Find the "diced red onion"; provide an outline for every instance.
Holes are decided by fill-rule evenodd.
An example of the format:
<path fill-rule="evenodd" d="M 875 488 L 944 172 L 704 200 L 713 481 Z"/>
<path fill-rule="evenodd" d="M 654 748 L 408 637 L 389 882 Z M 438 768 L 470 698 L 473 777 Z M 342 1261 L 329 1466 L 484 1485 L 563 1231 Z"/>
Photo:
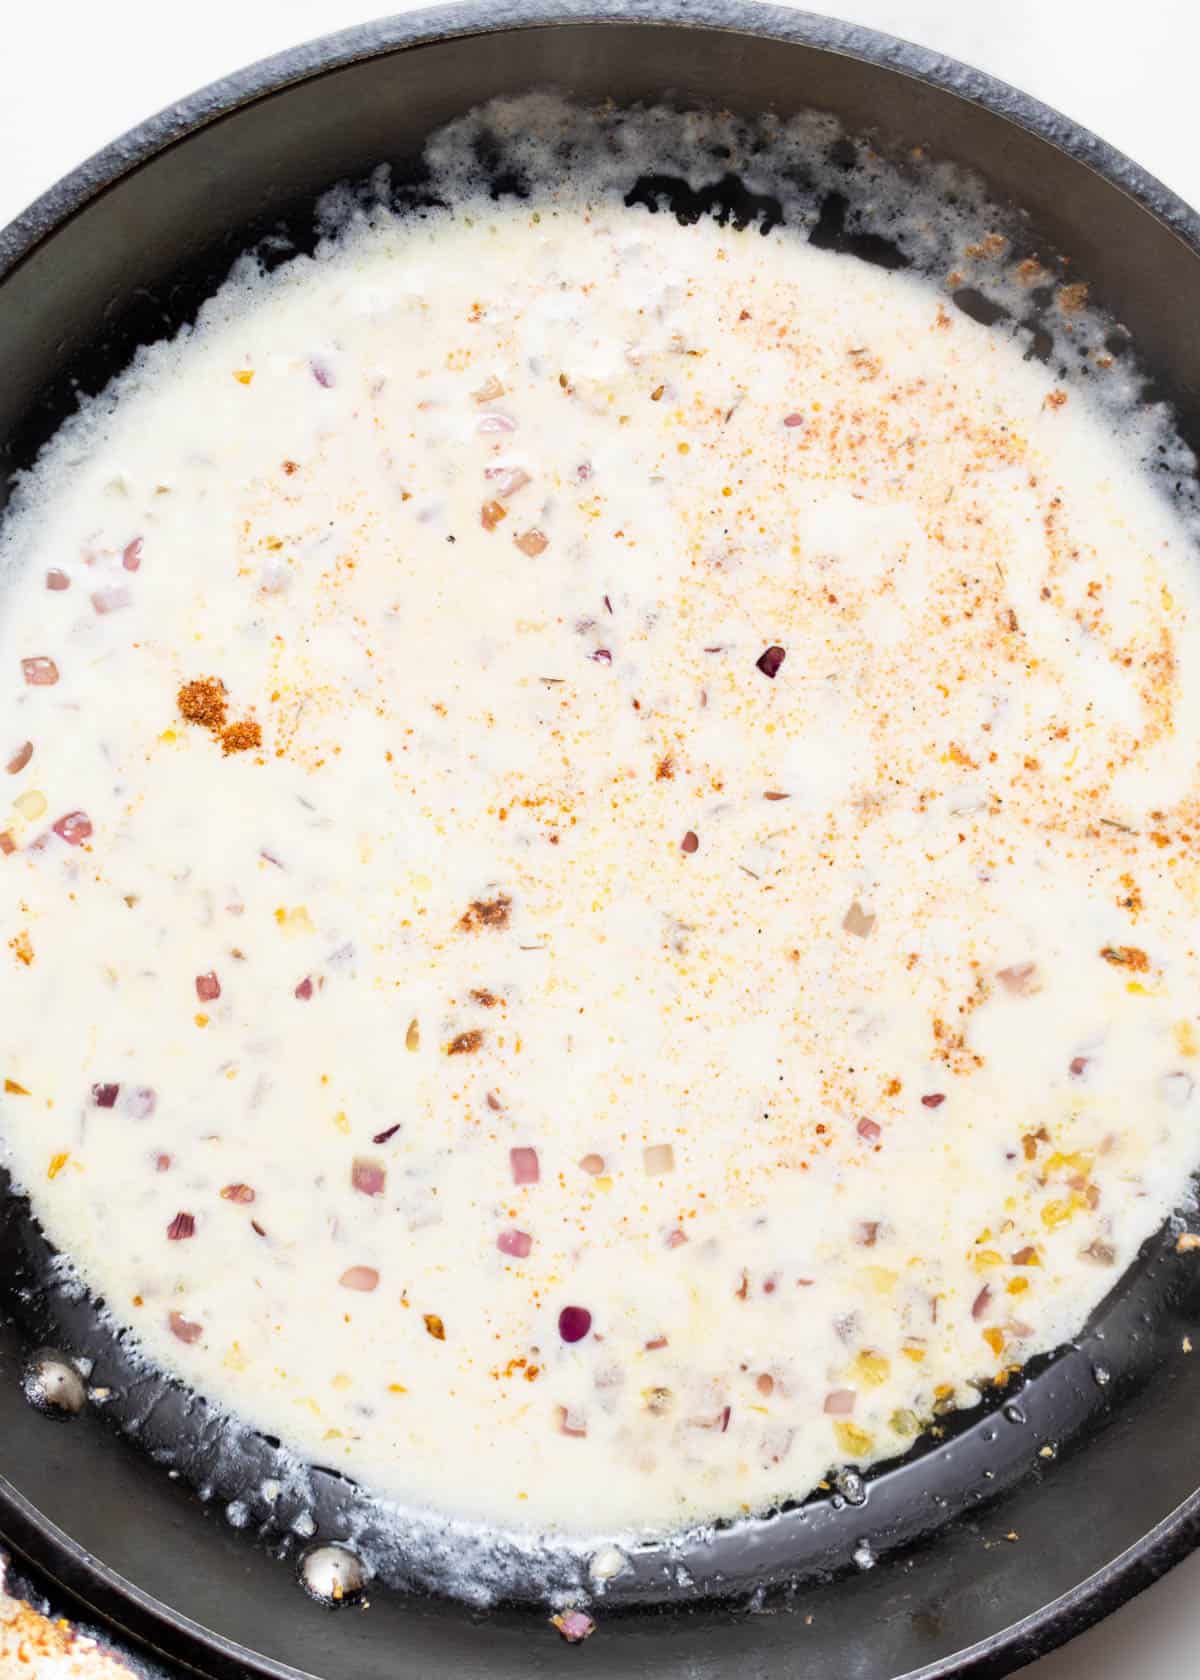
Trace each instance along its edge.
<path fill-rule="evenodd" d="M 92 1085 L 91 1092 L 93 1106 L 104 1109 L 111 1109 L 115 1106 L 120 1088 L 119 1084 L 113 1083 L 97 1083 Z"/>
<path fill-rule="evenodd" d="M 496 1240 L 496 1247 L 503 1253 L 515 1258 L 527 1258 L 531 1251 L 533 1239 L 529 1234 L 514 1228 L 500 1232 Z"/>
<path fill-rule="evenodd" d="M 844 1389 L 832 1391 L 826 1395 L 823 1409 L 826 1414 L 832 1416 L 848 1416 L 852 1414 L 855 1408 L 857 1395 L 855 1390 Z"/>
<path fill-rule="evenodd" d="M 506 414 L 499 411 L 491 411 L 480 416 L 476 428 L 477 432 L 485 434 L 513 433 L 517 428 L 517 422 Z"/>
<path fill-rule="evenodd" d="M 332 372 L 323 361 L 313 358 L 310 362 L 310 368 L 315 381 L 323 388 L 333 388 L 335 381 Z"/>
<path fill-rule="evenodd" d="M 611 667 L 613 660 L 611 651 L 605 648 L 601 648 L 596 650 L 589 656 L 592 661 Z"/>
<path fill-rule="evenodd" d="M 140 1086 L 129 1089 L 126 1094 L 125 1107 L 130 1116 L 135 1119 L 143 1119 L 152 1116 L 156 1110 L 157 1098 L 156 1092 L 153 1088 Z"/>
<path fill-rule="evenodd" d="M 757 668 L 762 674 L 773 681 L 786 658 L 786 650 L 779 645 L 772 645 L 767 648 L 755 662 Z"/>
<path fill-rule="evenodd" d="M 55 593 L 69 589 L 71 580 L 65 572 L 58 568 L 52 568 L 47 571 L 45 581 L 47 590 Z"/>
<path fill-rule="evenodd" d="M 857 1245 L 867 1247 L 874 1247 L 878 1238 L 879 1221 L 863 1221 L 856 1226 L 855 1241 Z"/>
<path fill-rule="evenodd" d="M 33 755 L 33 743 L 26 740 L 14 753 L 6 765 L 6 771 L 10 774 L 17 774 L 27 766 Z"/>
<path fill-rule="evenodd" d="M 12 855 L 17 849 L 16 844 L 8 830 L 0 830 L 0 855 Z"/>
<path fill-rule="evenodd" d="M 30 686 L 51 686 L 59 682 L 59 670 L 54 660 L 45 655 L 22 658 L 21 662 L 25 683 Z"/>
<path fill-rule="evenodd" d="M 91 601 L 97 615 L 105 615 L 126 608 L 131 604 L 132 596 L 129 590 L 123 586 L 111 586 L 92 592 Z"/>
<path fill-rule="evenodd" d="M 693 831 L 689 830 L 684 834 L 681 844 L 681 849 L 685 854 L 690 855 L 694 854 L 698 851 L 699 845 L 698 835 Z"/>
<path fill-rule="evenodd" d="M 165 1152 L 158 1152 L 155 1157 L 155 1168 L 156 1172 L 161 1173 L 168 1171 L 172 1164 L 172 1158 L 170 1154 Z"/>
<path fill-rule="evenodd" d="M 731 1415 L 731 1407 L 727 1405 L 711 1416 L 701 1417 L 694 1417 L 688 1420 L 691 1426 L 723 1433 L 727 1431 Z"/>
<path fill-rule="evenodd" d="M 538 1155 L 536 1148 L 522 1146 L 510 1149 L 510 1164 L 513 1181 L 516 1185 L 523 1185 L 537 1183 L 540 1177 L 540 1171 Z"/>
<path fill-rule="evenodd" d="M 379 1145 L 386 1143 L 400 1131 L 400 1123 L 397 1123 L 373 1136 L 372 1141 L 374 1144 Z"/>
<path fill-rule="evenodd" d="M 972 1305 L 972 1318 L 977 1321 L 984 1317 L 991 1302 L 992 1297 L 990 1285 L 985 1285 L 978 1293 Z"/>
<path fill-rule="evenodd" d="M 668 1143 L 646 1147 L 643 1151 L 644 1171 L 651 1176 L 661 1176 L 674 1170 L 675 1164 L 674 1150 L 672 1145 Z"/>
<path fill-rule="evenodd" d="M 93 835 L 93 827 L 87 814 L 81 811 L 74 811 L 64 815 L 52 825 L 53 831 L 69 845 L 78 845 Z"/>
<path fill-rule="evenodd" d="M 202 1002 L 213 1002 L 221 997 L 221 987 L 218 977 L 214 971 L 209 971 L 195 977 L 195 989 L 198 1000 Z"/>
<path fill-rule="evenodd" d="M 563 1341 L 572 1344 L 582 1340 L 589 1332 L 592 1322 L 592 1314 L 585 1308 L 571 1305 L 563 1308 L 560 1312 L 558 1320 L 558 1330 Z"/>
<path fill-rule="evenodd" d="M 493 467 L 485 469 L 485 478 L 494 481 L 497 496 L 507 500 L 531 482 L 530 475 L 521 467 Z"/>
<path fill-rule="evenodd" d="M 298 999 L 306 1001 L 312 998 L 313 992 L 313 986 L 311 978 L 307 976 L 294 988 L 294 996 Z"/>
<path fill-rule="evenodd" d="M 143 545 L 142 537 L 135 537 L 124 549 L 122 555 L 122 566 L 125 571 L 133 573 L 139 570 Z"/>
<path fill-rule="evenodd" d="M 266 1233 L 263 1227 L 255 1220 L 251 1220 L 251 1226 L 255 1233 L 261 1238 L 266 1238 Z"/>
<path fill-rule="evenodd" d="M 785 427 L 790 428 L 798 427 L 804 424 L 805 416 L 800 413 L 793 412 L 784 417 L 783 423 Z"/>
<path fill-rule="evenodd" d="M 676 1228 L 669 1232 L 665 1240 L 665 1244 L 668 1249 L 674 1249 L 680 1246 L 687 1244 L 688 1239 L 685 1233 L 680 1229 Z"/>
<path fill-rule="evenodd" d="M 188 1344 L 196 1342 L 204 1332 L 201 1324 L 188 1320 L 176 1311 L 171 1311 L 168 1315 L 168 1322 L 172 1333 L 182 1342 Z"/>
<path fill-rule="evenodd" d="M 578 1643 L 588 1638 L 595 1631 L 596 1623 L 591 1616 L 578 1609 L 571 1609 L 552 1616 L 551 1621 L 567 1643 Z"/>
<path fill-rule="evenodd" d="M 922 1096 L 921 1101 L 923 1106 L 932 1109 L 939 1107 L 945 1100 L 945 1093 L 933 1093 Z"/>
<path fill-rule="evenodd" d="M 878 1141 L 882 1134 L 882 1129 L 877 1122 L 868 1118 L 861 1118 L 857 1125 L 857 1132 L 860 1137 L 869 1142 Z"/>
<path fill-rule="evenodd" d="M 167 1238 L 172 1241 L 180 1241 L 192 1238 L 195 1233 L 195 1223 L 194 1216 L 188 1212 L 181 1211 L 177 1213 L 175 1217 L 167 1227 Z"/>
<path fill-rule="evenodd" d="M 1031 960 L 998 970 L 996 975 L 1007 992 L 1016 996 L 1030 996 L 1040 989 L 1039 974 L 1037 964 Z"/>
<path fill-rule="evenodd" d="M 363 1265 L 355 1265 L 343 1272 L 339 1279 L 339 1283 L 342 1287 L 359 1292 L 372 1292 L 378 1286 L 380 1274 L 375 1268 Z"/>
<path fill-rule="evenodd" d="M 254 1203 L 256 1199 L 256 1192 L 248 1185 L 241 1183 L 237 1183 L 224 1186 L 220 1192 L 221 1198 L 239 1205 L 248 1205 Z"/>
<path fill-rule="evenodd" d="M 362 1194 L 373 1197 L 383 1193 L 386 1183 L 386 1170 L 380 1163 L 361 1157 L 356 1157 L 352 1164 L 351 1181 L 353 1189 Z"/>
<path fill-rule="evenodd" d="M 645 1351 L 656 1351 L 666 1347 L 670 1344 L 667 1335 L 659 1335 L 643 1344 Z"/>
<path fill-rule="evenodd" d="M 1089 1058 L 1081 1055 L 1073 1058 L 1069 1065 L 1069 1073 L 1073 1078 L 1083 1078 L 1089 1065 Z"/>
<path fill-rule="evenodd" d="M 559 1432 L 567 1436 L 575 1438 L 585 1438 L 588 1432 L 586 1420 L 581 1414 L 573 1412 L 564 1406 L 560 1405 L 555 1408 L 556 1421 Z"/>
<path fill-rule="evenodd" d="M 582 1170 L 592 1176 L 596 1176 L 603 1173 L 605 1165 L 604 1158 L 597 1153 L 589 1153 L 582 1158 L 579 1163 Z"/>

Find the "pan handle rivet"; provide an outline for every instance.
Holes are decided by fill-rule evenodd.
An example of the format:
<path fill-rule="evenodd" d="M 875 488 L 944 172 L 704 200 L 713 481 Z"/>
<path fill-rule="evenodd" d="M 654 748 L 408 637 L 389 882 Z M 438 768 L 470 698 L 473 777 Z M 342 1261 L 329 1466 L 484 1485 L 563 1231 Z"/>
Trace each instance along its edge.
<path fill-rule="evenodd" d="M 75 1367 L 67 1357 L 55 1349 L 41 1348 L 33 1353 L 26 1362 L 22 1380 L 23 1391 L 28 1402 L 46 1417 L 62 1420 L 78 1415 L 85 1405 L 86 1391 L 83 1379 Z"/>
<path fill-rule="evenodd" d="M 317 1601 L 330 1607 L 340 1607 L 360 1601 L 367 1577 L 366 1569 L 354 1552 L 341 1544 L 322 1544 L 307 1549 L 299 1559 L 298 1572 L 300 1581 L 306 1592 Z"/>

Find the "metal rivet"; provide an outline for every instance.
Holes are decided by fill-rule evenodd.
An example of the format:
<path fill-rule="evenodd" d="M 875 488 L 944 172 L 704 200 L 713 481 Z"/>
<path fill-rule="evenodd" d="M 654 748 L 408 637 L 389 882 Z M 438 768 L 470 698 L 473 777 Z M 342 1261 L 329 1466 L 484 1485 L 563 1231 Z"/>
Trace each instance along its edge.
<path fill-rule="evenodd" d="M 66 1356 L 53 1348 L 41 1348 L 31 1355 L 25 1366 L 22 1383 L 24 1394 L 29 1403 L 45 1416 L 61 1421 L 74 1416 L 82 1411 L 87 1396 L 84 1381 L 75 1367 Z"/>
<path fill-rule="evenodd" d="M 317 1601 L 331 1607 L 338 1607 L 353 1603 L 360 1598 L 366 1583 L 366 1570 L 359 1558 L 345 1546 L 338 1544 L 323 1544 L 307 1549 L 300 1558 L 298 1567 L 299 1579 L 306 1592 Z"/>

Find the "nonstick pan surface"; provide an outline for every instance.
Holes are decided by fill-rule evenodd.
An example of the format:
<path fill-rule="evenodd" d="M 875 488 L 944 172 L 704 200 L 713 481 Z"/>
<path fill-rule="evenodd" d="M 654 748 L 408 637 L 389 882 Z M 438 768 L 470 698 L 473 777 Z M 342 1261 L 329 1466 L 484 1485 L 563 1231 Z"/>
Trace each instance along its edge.
<path fill-rule="evenodd" d="M 144 1374 L 85 1297 L 61 1285 L 26 1205 L 0 1182 L 0 1534 L 35 1570 L 160 1655 L 205 1676 L 315 1675 L 327 1680 L 456 1675 L 521 1680 L 574 1668 L 617 1676 L 835 1676 L 840 1680 L 1002 1675 L 1072 1635 L 1175 1563 L 1200 1537 L 1200 1365 L 1186 1338 L 1200 1320 L 1200 1256 L 1177 1253 L 1175 1229 L 1155 1238 L 1079 1340 L 868 1479 L 865 1498 L 828 1496 L 669 1551 L 648 1549 L 600 1606 L 598 1634 L 568 1650 L 526 1593 L 484 1614 L 420 1590 L 436 1573 L 418 1552 L 397 1561 L 393 1574 L 416 1591 L 372 1590 L 370 1606 L 332 1614 L 299 1592 L 294 1561 L 310 1538 L 340 1539 L 358 1490 L 318 1471 L 304 1500 L 259 1509 L 245 1494 L 272 1471 L 278 1444 L 250 1432 L 234 1439 L 193 1395 Z M 1200 220 L 1155 181 L 1068 121 L 981 74 L 870 32 L 779 8 L 702 0 L 521 0 L 408 14 L 290 52 L 195 95 L 88 162 L 0 235 L 0 464 L 3 479 L 29 462 L 84 391 L 100 390 L 138 346 L 184 324 L 245 248 L 282 253 L 311 241 L 312 203 L 324 188 L 389 162 L 403 181 L 432 129 L 493 96 L 553 85 L 586 100 L 673 100 L 753 113 L 818 108 L 885 147 L 916 146 L 980 173 L 1043 260 L 1062 258 L 1131 337 L 1152 398 L 1172 401 L 1183 437 L 1200 445 Z M 94 1361 L 90 1383 L 108 1394 L 58 1425 L 27 1404 L 21 1380 L 30 1349 L 48 1345 Z M 1025 324 L 1052 366 L 1072 354 L 1044 320 Z M 826 240 L 841 240 L 835 202 L 820 219 Z"/>

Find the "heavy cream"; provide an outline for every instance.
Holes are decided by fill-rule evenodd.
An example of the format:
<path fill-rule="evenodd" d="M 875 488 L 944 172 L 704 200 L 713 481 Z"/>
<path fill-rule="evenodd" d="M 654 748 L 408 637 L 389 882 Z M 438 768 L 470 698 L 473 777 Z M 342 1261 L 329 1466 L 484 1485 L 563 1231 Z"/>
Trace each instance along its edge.
<path fill-rule="evenodd" d="M 408 1506 L 520 1529 L 660 1532 L 805 1494 L 830 1468 L 903 1453 L 930 1418 L 1074 1334 L 1187 1189 L 1196 1160 L 1199 624 L 1192 540 L 1097 408 L 920 280 L 811 248 L 797 232 L 680 224 L 584 188 L 364 225 L 266 279 L 241 276 L 46 457 L 9 525 L 0 653 L 0 926 L 6 959 L 0 1127 L 9 1163 L 49 1235 L 154 1362 L 287 1445 Z"/>

